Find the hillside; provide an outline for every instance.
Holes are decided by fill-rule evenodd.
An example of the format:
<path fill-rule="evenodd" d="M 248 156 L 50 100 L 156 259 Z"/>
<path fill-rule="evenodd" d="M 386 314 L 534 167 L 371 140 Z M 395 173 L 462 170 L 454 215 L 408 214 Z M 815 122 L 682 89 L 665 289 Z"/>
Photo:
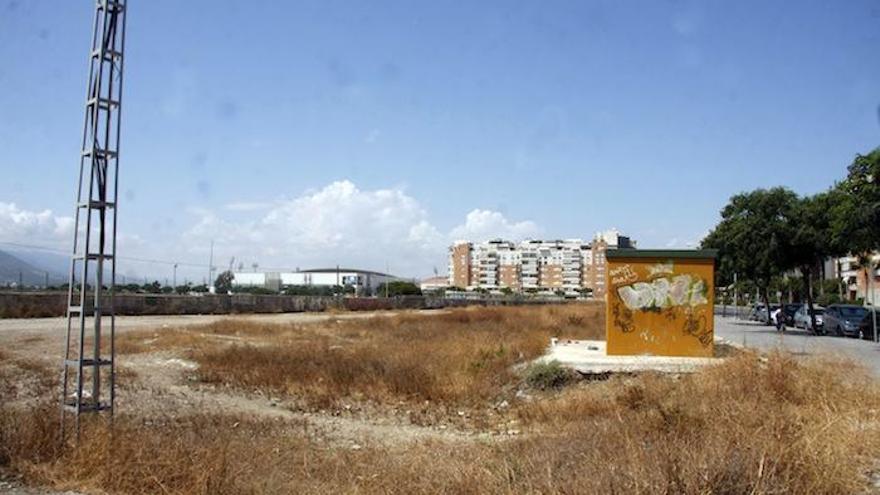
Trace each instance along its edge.
<path fill-rule="evenodd" d="M 64 278 L 52 268 L 44 269 L 40 266 L 36 266 L 8 252 L 0 251 L 0 285 L 18 284 L 20 276 L 24 285 L 38 285 L 42 286 L 45 283 L 47 271 L 49 273 L 50 283 L 56 283 Z"/>

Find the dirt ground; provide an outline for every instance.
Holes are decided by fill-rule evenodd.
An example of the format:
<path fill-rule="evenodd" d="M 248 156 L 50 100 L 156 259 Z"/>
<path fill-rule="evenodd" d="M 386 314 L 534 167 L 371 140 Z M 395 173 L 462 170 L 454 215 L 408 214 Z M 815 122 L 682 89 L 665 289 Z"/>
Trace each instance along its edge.
<path fill-rule="evenodd" d="M 143 316 L 117 316 L 116 321 L 117 332 L 123 333 L 136 330 L 170 328 L 205 324 L 231 318 L 268 323 L 307 323 L 325 321 L 332 318 L 341 319 L 351 319 L 398 314 L 392 311 L 377 311 L 379 312 L 349 313 L 296 313 L 233 315 L 175 315 Z M 63 345 L 66 329 L 66 317 L 50 318 L 0 319 L 0 349 L 6 349 L 27 355 L 43 356 L 47 353 L 60 354 L 63 350 Z M 430 314 L 438 311 L 420 311 L 420 314 Z M 87 325 L 92 320 L 88 318 Z"/>
<path fill-rule="evenodd" d="M 247 394 L 198 385 L 192 375 L 197 367 L 195 363 L 181 358 L 178 352 L 165 351 L 140 354 L 118 354 L 117 359 L 118 372 L 117 409 L 122 410 L 136 410 L 145 416 L 181 415 L 189 412 L 220 411 L 224 413 L 262 417 L 295 425 L 317 441 L 357 449 L 366 444 L 387 446 L 414 441 L 433 439 L 471 440 L 488 438 L 487 433 L 457 430 L 452 425 L 416 426 L 409 421 L 406 409 L 378 412 L 359 406 L 344 406 L 339 409 L 313 412 L 303 411 L 279 398 L 257 393 Z M 64 341 L 66 318 L 41 318 L 37 319 L 0 319 L 0 349 L 15 360 L 35 362 L 50 369 L 60 364 Z M 230 318 L 230 315 L 179 315 L 167 316 L 117 317 L 116 329 L 119 335 L 146 330 L 159 332 L 163 329 L 195 327 Z M 346 320 L 396 315 L 402 312 L 372 312 L 368 313 L 302 313 L 259 315 L 233 315 L 236 320 L 265 323 L 318 323 L 330 320 Z M 436 314 L 440 311 L 421 311 L 417 314 Z M 228 335 L 227 339 L 240 339 Z"/>

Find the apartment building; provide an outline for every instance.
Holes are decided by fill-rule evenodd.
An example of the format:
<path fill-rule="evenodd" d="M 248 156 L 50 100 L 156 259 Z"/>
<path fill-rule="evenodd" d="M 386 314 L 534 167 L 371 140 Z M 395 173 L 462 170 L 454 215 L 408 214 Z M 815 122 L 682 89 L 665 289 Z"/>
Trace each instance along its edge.
<path fill-rule="evenodd" d="M 591 261 L 588 279 L 588 286 L 592 289 L 594 298 L 604 298 L 607 292 L 606 281 L 606 251 L 610 249 L 618 249 L 635 248 L 635 242 L 631 240 L 628 236 L 623 236 L 615 229 L 596 233 L 591 246 Z"/>
<path fill-rule="evenodd" d="M 582 250 L 588 250 L 589 246 L 579 239 L 568 240 L 530 240 L 520 243 L 519 249 L 521 253 L 523 278 L 522 283 L 523 289 L 561 291 L 574 295 L 584 288 L 583 284 L 582 275 L 584 268 Z"/>
<path fill-rule="evenodd" d="M 457 241 L 450 248 L 449 265 L 448 269 L 449 285 L 453 287 L 466 288 L 473 285 L 474 279 L 472 275 L 472 257 L 473 247 L 471 243 L 464 241 Z"/>
<path fill-rule="evenodd" d="M 591 243 L 591 255 L 592 261 L 590 269 L 590 276 L 587 287 L 591 289 L 595 298 L 604 298 L 606 291 L 606 258 L 605 254 L 608 248 L 608 243 L 603 239 L 598 237 Z"/>
<path fill-rule="evenodd" d="M 863 299 L 876 305 L 880 298 L 880 252 L 875 252 L 870 255 L 870 267 L 861 267 L 857 257 L 852 255 L 829 260 L 826 264 L 826 277 L 832 279 L 838 279 L 842 281 L 844 288 L 844 297 L 849 300 Z"/>
<path fill-rule="evenodd" d="M 564 293 L 572 296 L 582 294 L 586 288 L 592 290 L 595 297 L 605 297 L 605 251 L 609 249 L 633 247 L 632 241 L 615 230 L 598 233 L 590 244 L 580 239 L 552 240 L 528 240 L 518 243 L 497 239 L 480 243 L 460 241 L 450 246 L 449 279 L 451 285 L 471 289 L 483 289 L 494 290 L 511 289 L 515 291 Z"/>

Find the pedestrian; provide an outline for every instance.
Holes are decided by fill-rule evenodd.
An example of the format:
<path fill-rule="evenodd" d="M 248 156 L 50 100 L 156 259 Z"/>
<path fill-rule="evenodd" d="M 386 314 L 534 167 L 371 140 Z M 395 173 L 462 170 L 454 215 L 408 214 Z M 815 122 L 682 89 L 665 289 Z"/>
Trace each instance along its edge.
<path fill-rule="evenodd" d="M 775 323 L 777 331 L 785 332 L 785 319 L 784 312 L 781 306 L 775 310 L 771 314 L 771 320 Z"/>

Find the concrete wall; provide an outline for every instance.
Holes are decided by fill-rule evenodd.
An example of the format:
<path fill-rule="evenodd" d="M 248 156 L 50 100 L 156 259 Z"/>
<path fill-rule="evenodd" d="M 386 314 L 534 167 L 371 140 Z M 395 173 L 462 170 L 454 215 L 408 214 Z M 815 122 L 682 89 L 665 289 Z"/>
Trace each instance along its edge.
<path fill-rule="evenodd" d="M 116 294 L 116 315 L 196 314 L 276 313 L 293 312 L 319 312 L 331 309 L 358 311 L 401 309 L 434 309 L 473 305 L 501 305 L 542 304 L 546 302 L 517 299 L 501 299 L 477 300 L 451 299 L 428 296 L 405 296 L 389 298 L 342 298 L 311 296 L 252 295 L 248 294 L 188 296 L 172 295 Z M 65 316 L 65 293 L 20 293 L 0 293 L 0 318 L 41 317 Z"/>

